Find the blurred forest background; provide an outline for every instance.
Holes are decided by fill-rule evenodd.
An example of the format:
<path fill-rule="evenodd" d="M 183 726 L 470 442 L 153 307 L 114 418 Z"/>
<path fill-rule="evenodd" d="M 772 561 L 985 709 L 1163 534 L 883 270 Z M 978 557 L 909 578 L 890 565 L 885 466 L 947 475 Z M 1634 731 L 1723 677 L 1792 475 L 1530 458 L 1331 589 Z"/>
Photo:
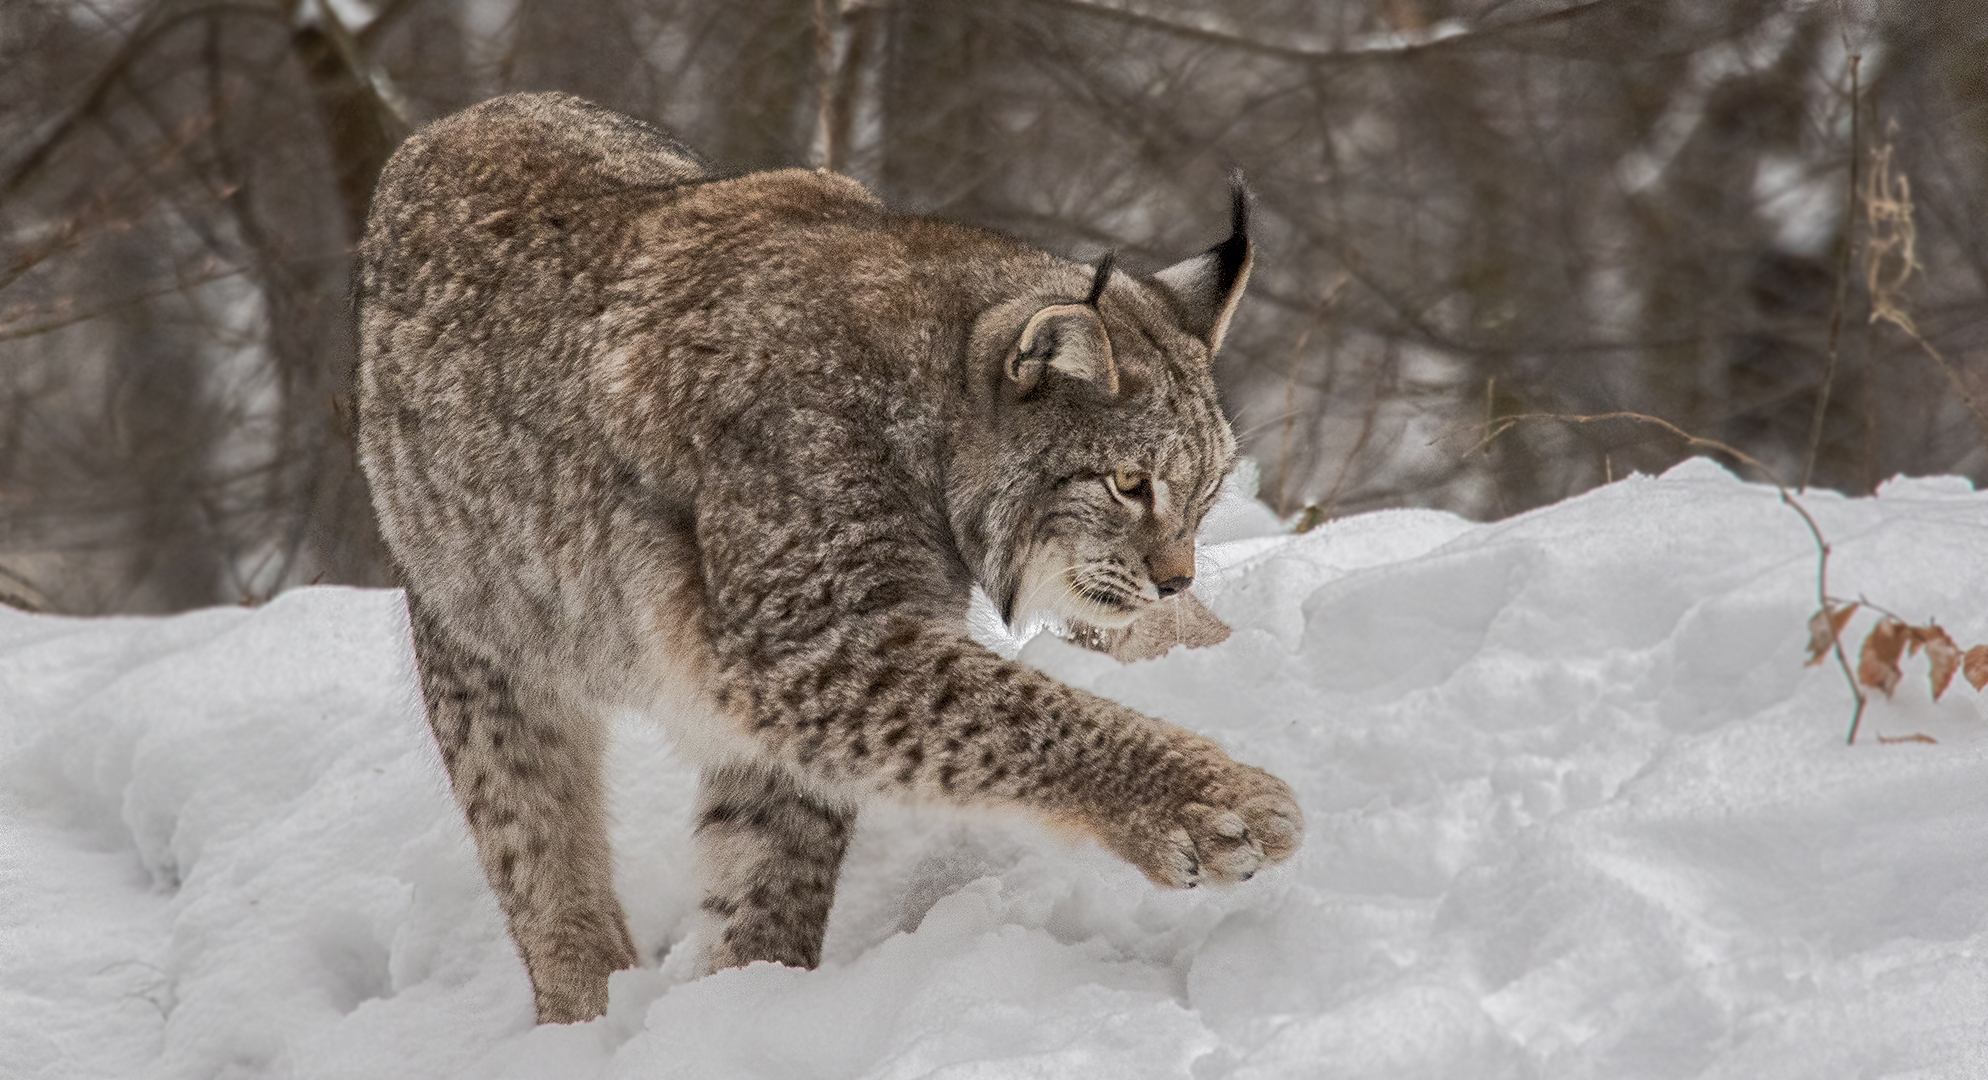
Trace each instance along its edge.
<path fill-rule="evenodd" d="M 1258 271 L 1220 367 L 1224 393 L 1274 508 L 1312 521 L 1384 506 L 1435 506 L 1483 519 L 1519 512 L 1691 453 L 1681 439 L 1636 421 L 1528 421 L 1481 448 L 1486 421 L 1521 414 L 1649 413 L 1763 459 L 1786 480 L 1863 493 L 1893 473 L 1988 475 L 1988 3 L 1973 0 L 0 0 L 0 595 L 67 613 L 154 612 L 261 598 L 302 582 L 387 582 L 347 427 L 349 257 L 379 166 L 412 127 L 503 91 L 562 88 L 665 125 L 731 169 L 819 163 L 862 179 L 894 206 L 984 223 L 1085 260 L 1115 248 L 1127 269 L 1148 272 L 1222 238 L 1226 170 L 1241 166 L 1257 194 Z"/>

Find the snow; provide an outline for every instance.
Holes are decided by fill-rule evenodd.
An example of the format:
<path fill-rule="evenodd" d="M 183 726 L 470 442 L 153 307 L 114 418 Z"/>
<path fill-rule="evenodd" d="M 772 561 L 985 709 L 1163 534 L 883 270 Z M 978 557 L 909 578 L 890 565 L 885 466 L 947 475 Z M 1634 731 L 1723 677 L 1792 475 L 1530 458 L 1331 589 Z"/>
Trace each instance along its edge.
<path fill-rule="evenodd" d="M 1193 1077 L 1976 1077 L 1988 1074 L 1988 721 L 1964 682 L 1933 703 L 1918 659 L 1895 699 L 1873 701 L 1859 746 L 1845 747 L 1850 695 L 1835 669 L 1801 664 L 1817 574 L 1814 541 L 1776 494 L 1699 460 L 1491 525 L 1420 510 L 1363 514 L 1293 537 L 1239 501 L 1217 522 L 1197 593 L 1236 630 L 1227 644 L 1126 667 L 1047 637 L 1003 644 L 1053 674 L 1204 732 L 1291 782 L 1308 814 L 1307 844 L 1291 862 L 1232 890 L 1163 893 L 1101 851 L 1006 819 L 906 808 L 867 814 L 847 863 L 820 970 L 756 966 L 689 981 L 679 941 L 697 900 L 688 873 L 691 776 L 653 731 L 620 730 L 614 778 L 622 891 L 646 964 L 615 976 L 609 1015 L 585 1026 L 534 1028 L 529 990 L 421 722 L 399 594 L 331 588 L 293 590 L 266 606 L 152 619 L 73 620 L 0 611 L 0 1077 Z M 1831 588 L 1946 627 L 1963 646 L 1988 640 L 1988 499 L 1958 480 L 1894 480 L 1872 498 L 1804 497 L 1832 545 Z M 1938 744 L 1879 743 L 1877 735 L 1930 734 Z"/>

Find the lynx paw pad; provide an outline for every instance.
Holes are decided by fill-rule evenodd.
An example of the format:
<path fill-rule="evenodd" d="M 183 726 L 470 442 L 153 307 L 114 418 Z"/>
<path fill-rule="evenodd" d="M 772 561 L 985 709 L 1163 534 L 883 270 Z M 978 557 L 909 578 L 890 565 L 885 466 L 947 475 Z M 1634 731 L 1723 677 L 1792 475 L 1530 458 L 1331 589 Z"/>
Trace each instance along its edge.
<path fill-rule="evenodd" d="M 1295 850 L 1302 835 L 1302 814 L 1286 790 L 1259 793 L 1229 810 L 1194 802 L 1180 808 L 1177 817 L 1181 824 L 1167 833 L 1157 864 L 1147 871 L 1158 883 L 1191 889 L 1203 883 L 1226 884 L 1247 880 L 1262 866 L 1284 860 Z M 1265 775 L 1264 779 L 1283 789 L 1283 784 Z"/>

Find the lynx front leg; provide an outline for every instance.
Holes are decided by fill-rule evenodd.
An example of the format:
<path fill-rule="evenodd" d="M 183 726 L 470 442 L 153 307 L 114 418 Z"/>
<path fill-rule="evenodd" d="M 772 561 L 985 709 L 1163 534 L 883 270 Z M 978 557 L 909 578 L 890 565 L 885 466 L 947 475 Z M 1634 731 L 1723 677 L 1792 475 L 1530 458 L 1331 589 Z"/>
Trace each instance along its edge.
<path fill-rule="evenodd" d="M 634 966 L 637 957 L 614 889 L 600 774 L 603 734 L 600 723 L 544 695 L 525 694 L 511 675 L 457 641 L 409 592 L 416 655 L 429 718 L 455 794 L 466 815 L 487 877 L 497 896 L 532 982 L 540 1024 L 589 1020 L 606 1012 L 609 973 Z"/>
<path fill-rule="evenodd" d="M 1041 815 L 1094 837 L 1161 885 L 1180 887 L 1238 882 L 1292 855 L 1302 840 L 1303 816 L 1288 785 L 1265 771 L 1232 760 L 1216 743 L 997 657 L 952 631 L 904 623 L 865 646 L 849 641 L 826 653 L 848 657 L 839 673 L 802 662 L 753 673 L 774 690 L 754 696 L 744 679 L 733 696 L 754 699 L 753 728 L 770 755 L 801 774 L 890 794 L 967 805 L 1009 805 Z M 842 693 L 812 693 L 840 677 Z"/>
<path fill-rule="evenodd" d="M 1095 774 L 1092 791 L 1058 792 L 1046 800 L 1048 813 L 1093 835 L 1159 884 L 1190 889 L 1205 882 L 1223 884 L 1248 880 L 1263 866 L 1289 859 L 1301 842 L 1304 818 L 1288 785 L 1267 772 L 1232 760 L 1214 742 L 1156 721 L 1148 721 L 1149 729 L 1127 732 L 1118 761 Z"/>
<path fill-rule="evenodd" d="M 1159 883 L 1179 887 L 1236 882 L 1290 856 L 1302 841 L 1303 817 L 1289 786 L 1264 771 L 1235 762 L 1212 741 L 998 657 L 963 633 L 966 596 L 955 566 L 933 557 L 928 523 L 905 515 L 886 474 L 821 473 L 813 488 L 782 494 L 755 452 L 740 449 L 731 476 L 759 485 L 706 492 L 697 519 L 716 701 L 757 745 L 758 756 L 821 788 L 973 806 L 1008 806 L 1057 821 L 1094 837 Z"/>
<path fill-rule="evenodd" d="M 710 933 L 704 971 L 709 972 L 765 959 L 807 969 L 817 965 L 839 870 L 856 813 L 851 809 L 831 805 L 799 789 L 785 773 L 758 766 L 734 765 L 706 770 L 701 779 L 696 832 L 705 892 L 702 906 Z"/>

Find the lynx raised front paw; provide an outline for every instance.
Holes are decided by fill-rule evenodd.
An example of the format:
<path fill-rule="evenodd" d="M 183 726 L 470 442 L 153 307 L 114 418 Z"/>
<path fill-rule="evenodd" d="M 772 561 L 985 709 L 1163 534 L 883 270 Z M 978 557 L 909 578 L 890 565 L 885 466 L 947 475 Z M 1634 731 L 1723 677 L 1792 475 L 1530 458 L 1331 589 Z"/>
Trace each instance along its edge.
<path fill-rule="evenodd" d="M 1195 796 L 1143 821 L 1126 854 L 1156 884 L 1189 889 L 1203 883 L 1227 884 L 1249 879 L 1261 866 L 1286 860 L 1302 842 L 1303 816 L 1287 784 L 1263 770 L 1230 762 L 1217 778 Z"/>

